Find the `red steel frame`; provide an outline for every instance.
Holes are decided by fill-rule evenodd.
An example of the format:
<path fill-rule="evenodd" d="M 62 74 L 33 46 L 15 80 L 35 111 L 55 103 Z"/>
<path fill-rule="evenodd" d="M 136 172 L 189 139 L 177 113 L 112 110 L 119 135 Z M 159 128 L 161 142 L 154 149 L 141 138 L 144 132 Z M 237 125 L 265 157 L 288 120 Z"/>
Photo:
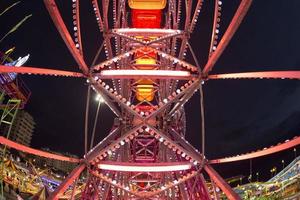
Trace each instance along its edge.
<path fill-rule="evenodd" d="M 34 149 L 21 144 L 19 144 L 3 137 L 1 135 L 0 137 L 0 144 L 8 146 L 17 150 L 20 151 L 36 155 L 47 158 L 54 159 L 58 160 L 71 162 L 75 163 L 79 163 L 80 161 L 80 159 L 68 157 L 60 155 L 58 155 L 51 153 L 39 150 Z"/>
<path fill-rule="evenodd" d="M 205 188 L 205 182 L 201 178 L 202 168 L 207 162 L 200 153 L 191 148 L 186 149 L 184 145 L 177 144 L 178 141 L 171 136 L 168 126 L 159 126 L 156 118 L 160 117 L 163 123 L 164 112 L 172 108 L 172 104 L 176 103 L 179 99 L 198 88 L 201 78 L 198 68 L 182 61 L 188 39 L 187 35 L 169 34 L 162 33 L 158 35 L 142 29 L 132 32 L 127 26 L 128 21 L 121 17 L 125 11 L 125 2 L 113 0 L 114 35 L 106 34 L 110 30 L 107 21 L 109 1 L 102 1 L 102 11 L 101 13 L 97 2 L 93 3 L 95 12 L 104 33 L 105 49 L 109 60 L 102 64 L 91 68 L 92 75 L 87 77 L 92 86 L 101 90 L 105 94 L 118 103 L 123 111 L 121 118 L 129 118 L 125 127 L 119 127 L 121 135 L 117 136 L 114 142 L 101 149 L 96 147 L 85 158 L 91 165 L 87 167 L 91 173 L 82 197 L 83 199 L 100 198 L 109 194 L 109 199 L 115 199 L 117 194 L 123 191 L 127 199 L 144 198 L 165 199 L 169 198 L 176 199 L 210 199 L 210 196 Z M 136 62 L 131 58 L 140 59 L 134 54 L 148 58 L 155 58 L 157 65 L 151 67 L 151 69 L 173 70 L 172 69 L 188 71 L 196 76 L 189 79 L 180 87 L 175 81 L 179 77 L 171 76 L 171 80 L 167 77 L 153 75 L 149 77 L 155 90 L 156 100 L 137 103 L 131 100 L 136 92 L 139 84 L 136 79 L 142 77 L 128 76 L 123 77 L 110 75 L 113 85 L 107 84 L 101 75 L 101 69 L 105 68 L 118 70 L 131 69 L 132 62 Z M 181 162 L 186 160 L 196 164 L 190 169 L 179 173 L 172 171 L 162 173 L 128 172 L 115 172 L 100 169 L 96 167 L 102 160 L 112 162 L 129 161 L 135 163 L 143 163 L 155 166 L 162 162 Z M 46 0 L 46 6 L 54 22 L 83 72 L 87 75 L 85 65 L 78 61 L 83 60 L 79 52 L 73 52 L 77 49 L 69 40 L 68 33 L 62 21 L 54 1 Z M 192 11 L 192 2 L 187 0 L 186 5 L 187 15 L 185 21 L 185 30 L 189 30 L 194 26 L 202 1 L 197 4 L 196 10 Z M 151 27 L 159 29 L 161 11 L 134 11 L 132 17 L 137 28 L 148 28 L 147 24 L 143 25 L 134 17 L 141 17 L 144 12 L 148 16 L 155 12 L 155 19 L 159 19 L 159 23 L 148 22 Z M 231 188 L 223 180 L 217 182 L 230 199 L 238 199 Z M 172 47 L 167 47 L 167 42 L 176 43 L 181 36 L 181 46 L 178 57 L 171 56 L 176 54 Z M 170 16 L 170 20 L 174 19 L 173 24 L 166 24 L 164 28 L 173 29 L 178 26 L 178 16 Z M 196 190 L 189 194 L 191 183 L 193 177 L 200 181 Z M 64 183 L 56 192 L 52 194 L 51 199 L 57 198 L 66 188 Z M 210 169 L 210 174 L 218 180 L 222 178 Z M 64 182 L 76 179 L 79 174 L 75 173 Z M 111 38 L 115 38 L 116 46 L 115 52 L 111 44 Z M 175 14 L 176 10 L 169 8 L 169 12 Z M 138 52 L 132 52 L 135 46 L 139 48 Z M 157 48 L 152 48 L 156 44 L 165 47 Z M 171 86 L 163 90 L 162 84 Z M 154 34 L 155 39 L 149 39 L 150 34 Z M 109 192 L 102 192 L 99 188 L 109 190 Z M 125 128 L 131 125 L 137 126 L 134 128 Z M 78 21 L 78 9 L 77 5 L 76 17 Z M 131 87 L 123 87 L 124 83 Z M 125 41 L 128 45 L 121 46 Z M 179 107 L 173 111 L 178 112 Z M 169 3 L 177 3 L 175 0 Z M 96 75 L 100 70 L 100 76 Z M 100 178 L 101 182 L 94 177 Z M 178 134 L 183 135 L 183 131 Z M 78 34 L 81 31 L 77 29 Z M 171 54 L 165 53 L 171 51 Z"/>
<path fill-rule="evenodd" d="M 281 144 L 275 145 L 277 146 L 272 146 L 268 148 L 264 148 L 263 150 L 259 150 L 255 152 L 247 153 L 246 154 L 229 157 L 224 158 L 216 159 L 209 161 L 212 164 L 222 163 L 231 162 L 237 161 L 250 159 L 259 157 L 271 154 L 278 152 L 283 151 L 290 148 L 294 147 L 300 144 L 300 137 L 297 137 L 292 140 L 288 140 Z"/>
<path fill-rule="evenodd" d="M 51 195 L 48 199 L 58 199 L 79 176 L 86 169 L 90 172 L 81 199 L 196 199 L 211 199 L 202 175 L 205 171 L 214 183 L 220 188 L 229 199 L 241 199 L 213 168 L 209 164 L 235 161 L 253 158 L 284 150 L 300 144 L 300 139 L 296 138 L 283 144 L 256 152 L 231 158 L 225 158 L 209 161 L 197 150 L 184 139 L 184 112 L 181 108 L 200 87 L 202 81 L 212 79 L 241 78 L 277 78 L 300 79 L 300 71 L 259 72 L 228 74 L 210 75 L 209 73 L 228 44 L 244 18 L 251 4 L 252 0 L 242 0 L 233 18 L 218 45 L 216 40 L 221 2 L 216 0 L 212 35 L 208 61 L 202 71 L 198 65 L 194 66 L 184 61 L 188 45 L 189 37 L 195 26 L 203 1 L 199 0 L 194 5 L 192 0 L 168 0 L 165 10 L 128 10 L 127 1 L 123 0 L 92 0 L 94 10 L 100 33 L 104 35 L 104 48 L 107 58 L 105 62 L 90 66 L 85 63 L 82 50 L 79 8 L 79 0 L 73 1 L 74 25 L 77 37 L 73 40 L 63 20 L 54 0 L 43 0 L 55 25 L 78 65 L 82 73 L 27 67 L 10 67 L 0 66 L 0 72 L 5 73 L 11 72 L 76 77 L 86 78 L 93 89 L 103 97 L 106 103 L 116 115 L 119 121 L 114 127 L 109 135 L 86 154 L 80 163 L 59 187 Z M 171 74 L 162 76 L 154 73 L 142 74 L 132 74 L 103 76 L 104 70 L 138 70 L 142 71 L 144 66 L 154 70 L 172 70 L 189 72 L 190 76 L 182 78 Z M 190 167 L 179 172 L 171 169 L 158 172 L 150 172 L 130 170 L 130 166 L 135 164 L 140 167 L 171 166 L 181 166 L 190 162 Z M 153 87 L 154 99 L 137 102 L 135 96 L 142 81 Z M 64 159 L 72 162 L 77 161 L 48 154 L 0 139 L 0 143 L 4 143 L 23 151 L 56 159 Z M 153 14 L 158 21 L 146 25 L 136 17 L 144 14 L 149 15 Z M 156 64 L 147 65 L 136 64 L 139 58 L 154 59 Z M 114 170 L 104 169 L 98 167 L 100 163 L 114 165 Z M 109 27 L 110 5 L 112 1 L 113 26 Z M 132 11 L 133 25 L 138 27 L 130 27 L 130 19 L 125 16 Z M 117 166 L 127 167 L 125 171 L 118 170 Z M 182 21 L 181 12 L 185 8 L 185 17 Z M 181 20 L 183 24 L 183 30 L 178 30 Z M 165 20 L 160 19 L 162 12 L 165 12 Z M 106 79 L 111 80 L 111 84 Z"/>

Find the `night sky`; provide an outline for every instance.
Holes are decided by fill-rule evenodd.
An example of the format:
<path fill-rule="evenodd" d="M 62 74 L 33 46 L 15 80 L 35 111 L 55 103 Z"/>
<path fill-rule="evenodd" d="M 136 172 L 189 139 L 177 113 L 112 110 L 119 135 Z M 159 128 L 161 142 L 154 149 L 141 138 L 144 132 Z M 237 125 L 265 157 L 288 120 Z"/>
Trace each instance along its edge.
<path fill-rule="evenodd" d="M 292 80 L 212 80 L 205 83 L 204 92 L 207 141 L 206 153 L 209 159 L 243 153 L 277 144 L 298 135 L 300 131 L 300 81 Z M 211 73 L 226 73 L 271 70 L 299 70 L 300 62 L 299 50 L 300 23 L 299 0 L 254 0 L 252 5 L 245 19 L 229 45 L 219 60 Z M 21 76 L 31 90 L 32 95 L 25 109 L 32 114 L 37 123 L 32 142 L 32 146 L 37 148 L 46 147 L 56 151 L 68 152 L 82 156 L 84 149 L 84 117 L 87 86 L 83 79 L 42 76 Z M 30 66 L 75 71 L 79 71 L 77 66 L 51 20 L 42 0 L 24 0 L 19 5 L 0 18 L 1 36 L 26 15 L 33 14 L 33 16 L 15 32 L 0 44 L 0 50 L 4 51 L 16 45 L 14 57 L 23 56 L 30 53 L 31 57 L 25 66 Z M 87 64 L 91 64 L 92 59 L 102 40 L 101 36 L 97 31 L 97 26 L 90 1 L 83 1 L 81 16 L 84 52 Z M 212 18 L 212 1 L 205 1 L 197 26 L 191 40 L 193 47 L 202 66 L 206 63 L 207 59 Z M 201 144 L 199 98 L 198 93 L 186 104 L 187 122 L 187 139 L 199 149 Z M 281 159 L 285 159 L 286 163 L 290 162 L 294 157 L 292 149 L 284 152 L 253 160 L 253 172 L 259 171 L 266 177 L 270 176 L 269 170 L 273 165 L 281 169 Z M 114 115 L 107 106 L 102 106 L 100 112 L 100 118 L 97 129 L 97 141 L 106 136 L 111 127 Z M 241 174 L 246 174 L 249 169 L 249 160 L 236 163 L 223 165 L 216 168 L 226 177 Z M 223 34 L 240 0 L 223 1 L 220 33 Z M 71 30 L 71 1 L 59 0 L 58 4 L 69 27 Z M 13 1 L 5 0 L 0 3 L 1 10 Z M 96 107 L 96 102 L 92 99 L 91 118 Z"/>

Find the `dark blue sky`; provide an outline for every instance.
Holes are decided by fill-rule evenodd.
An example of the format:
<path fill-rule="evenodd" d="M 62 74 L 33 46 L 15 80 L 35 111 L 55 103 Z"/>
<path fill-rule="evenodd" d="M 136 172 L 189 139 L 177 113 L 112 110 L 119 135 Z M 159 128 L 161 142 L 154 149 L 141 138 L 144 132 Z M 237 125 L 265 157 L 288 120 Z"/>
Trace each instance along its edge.
<path fill-rule="evenodd" d="M 266 147 L 291 138 L 300 134 L 300 82 L 293 80 L 211 80 L 204 84 L 207 137 L 207 158 L 214 158 L 238 154 Z M 300 23 L 299 0 L 256 0 L 253 4 L 243 23 L 211 73 L 223 73 L 270 70 L 299 70 L 300 62 L 299 49 Z M 32 91 L 32 96 L 26 108 L 35 118 L 37 125 L 33 138 L 32 145 L 37 148 L 46 147 L 59 151 L 66 151 L 80 155 L 83 153 L 84 132 L 84 118 L 86 91 L 85 80 L 69 78 L 33 76 L 22 76 Z M 75 63 L 54 26 L 41 0 L 25 0 L 0 19 L 1 29 L 1 35 L 23 17 L 28 14 L 33 14 L 32 18 L 28 21 L 15 33 L 0 44 L 0 49 L 5 50 L 16 45 L 15 57 L 30 53 L 31 57 L 27 65 L 31 66 L 79 71 Z M 212 3 L 205 1 L 197 26 L 191 40 L 202 67 L 207 59 L 209 32 L 211 25 Z M 90 63 L 101 41 L 101 35 L 98 36 L 97 27 L 90 3 L 82 3 L 83 32 L 86 60 Z M 187 139 L 199 148 L 201 143 L 199 97 L 197 93 L 186 106 L 187 118 Z M 281 159 L 291 160 L 293 156 L 292 150 L 268 157 L 252 160 L 257 169 L 264 170 L 266 174 L 273 165 L 280 165 Z M 107 107 L 103 106 L 100 113 L 100 119 L 97 134 L 98 139 L 105 137 L 112 124 L 113 115 Z M 221 34 L 223 34 L 240 0 L 223 1 Z M 222 172 L 228 176 L 247 171 L 249 160 L 235 164 L 222 166 Z M 71 27 L 71 1 L 58 1 L 68 25 Z M 242 172 L 232 172 L 232 166 L 240 168 Z M 0 9 L 12 1 L 5 0 Z M 91 103 L 95 111 L 96 102 Z"/>

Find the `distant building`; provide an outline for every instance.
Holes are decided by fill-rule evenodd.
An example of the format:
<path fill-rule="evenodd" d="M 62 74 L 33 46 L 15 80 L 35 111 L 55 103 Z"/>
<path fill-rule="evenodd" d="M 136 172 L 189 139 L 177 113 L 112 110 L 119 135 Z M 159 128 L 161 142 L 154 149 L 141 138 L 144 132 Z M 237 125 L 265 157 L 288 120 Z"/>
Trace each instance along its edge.
<path fill-rule="evenodd" d="M 52 159 L 36 156 L 34 156 L 35 164 L 36 165 L 43 167 L 47 167 L 45 166 L 51 167 L 57 170 L 67 173 L 71 172 L 77 165 L 77 163 L 70 163 L 72 162 L 63 161 Z M 62 153 L 49 150 L 51 149 L 46 148 L 42 148 L 43 151 L 46 151 L 51 153 L 65 156 L 74 158 L 78 158 L 78 156 L 70 154 L 71 153 Z"/>
<path fill-rule="evenodd" d="M 14 121 L 9 137 L 9 139 L 17 142 L 18 143 L 28 146 L 30 146 L 33 133 L 35 127 L 35 123 L 33 117 L 27 112 L 23 110 L 19 110 Z M 7 134 L 9 126 L 5 126 L 7 127 L 3 127 L 2 131 L 4 136 L 7 137 L 6 132 Z"/>

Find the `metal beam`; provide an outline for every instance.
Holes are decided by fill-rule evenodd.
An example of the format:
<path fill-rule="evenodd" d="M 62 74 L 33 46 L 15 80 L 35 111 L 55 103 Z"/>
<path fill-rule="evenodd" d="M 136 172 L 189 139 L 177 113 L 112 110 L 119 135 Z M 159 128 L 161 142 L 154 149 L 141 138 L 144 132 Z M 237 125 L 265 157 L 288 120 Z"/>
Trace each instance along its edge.
<path fill-rule="evenodd" d="M 236 194 L 233 190 L 223 178 L 208 164 L 207 163 L 204 167 L 205 171 L 207 172 L 210 177 L 225 194 L 226 196 L 229 200 L 239 200 L 241 199 L 238 194 Z"/>
<path fill-rule="evenodd" d="M 110 98 L 110 97 L 113 98 L 115 97 L 109 93 L 109 92 L 99 85 L 92 79 L 89 79 L 92 83 L 94 87 L 94 88 L 101 96 L 104 100 L 105 102 L 108 106 L 113 112 L 117 117 L 121 118 L 121 113 L 117 107 L 114 103 Z"/>
<path fill-rule="evenodd" d="M 55 0 L 44 0 L 44 2 L 49 13 L 56 27 L 65 43 L 69 50 L 72 55 L 79 66 L 79 67 L 83 72 L 86 76 L 89 72 L 89 70 L 83 58 L 80 53 L 80 52 L 76 47 L 74 42 L 63 20 L 55 2 Z"/>
<path fill-rule="evenodd" d="M 1 136 L 0 137 L 0 144 L 9 146 L 9 147 L 17 150 L 20 151 L 35 155 L 47 158 L 64 161 L 76 163 L 80 163 L 80 159 L 68 157 L 51 153 L 35 149 L 31 148 L 26 146 L 12 141 Z"/>
<path fill-rule="evenodd" d="M 72 72 L 68 71 L 51 69 L 42 68 L 30 67 L 26 67 L 24 66 L 20 67 L 10 66 L 0 65 L 0 73 L 16 73 L 25 74 L 32 75 L 30 74 L 39 75 L 45 75 L 60 76 L 73 77 L 77 77 L 79 78 L 84 77 L 84 74 L 76 72 Z"/>
<path fill-rule="evenodd" d="M 252 72 L 236 73 L 220 74 L 210 75 L 209 74 L 208 79 L 300 79 L 300 71 L 266 71 L 264 72 Z"/>
<path fill-rule="evenodd" d="M 250 159 L 259 157 L 271 154 L 285 150 L 296 146 L 300 144 L 300 137 L 296 137 L 295 139 L 288 141 L 282 144 L 279 144 L 275 146 L 261 150 L 251 153 L 244 154 L 226 158 L 215 159 L 208 162 L 214 164 L 232 162 L 237 161 Z"/>
<path fill-rule="evenodd" d="M 87 154 L 86 158 L 86 162 L 90 162 L 92 161 L 98 156 L 105 152 L 106 152 L 111 149 L 117 144 L 124 140 L 130 135 L 134 132 L 138 131 L 144 125 L 139 125 L 135 127 L 123 134 L 118 138 L 117 139 L 112 137 L 110 134 L 110 136 L 106 138 L 101 142 Z M 110 140 L 107 139 L 110 138 Z"/>
<path fill-rule="evenodd" d="M 87 161 L 91 161 L 98 155 L 97 152 L 104 148 L 106 148 L 104 147 L 108 145 L 112 142 L 110 141 L 113 141 L 116 137 L 118 133 L 119 135 L 120 127 L 116 127 L 115 129 L 114 127 L 112 131 L 111 129 L 111 131 L 108 136 L 107 136 L 93 148 L 87 153 L 88 154 L 83 157 L 85 157 Z"/>
<path fill-rule="evenodd" d="M 199 80 L 195 80 L 195 82 L 194 82 L 178 94 L 171 100 L 170 99 L 167 103 L 163 104 L 164 105 L 160 107 L 145 118 L 147 120 L 152 118 L 156 116 L 160 113 L 166 110 L 166 108 L 176 101 L 180 99 L 180 97 L 181 97 L 190 92 L 194 92 L 194 88 L 199 85 Z"/>
<path fill-rule="evenodd" d="M 252 0 L 242 0 L 235 14 L 228 27 L 215 51 L 211 56 L 205 66 L 203 70 L 203 76 L 207 76 L 209 72 L 210 72 L 217 61 L 229 43 L 235 33 L 240 25 L 248 10 L 252 2 Z"/>
<path fill-rule="evenodd" d="M 72 5 L 75 5 L 75 11 L 76 11 L 75 15 L 72 16 L 75 17 L 76 17 L 76 23 L 75 27 L 76 27 L 77 36 L 79 47 L 78 46 L 80 54 L 83 56 L 83 50 L 81 36 L 80 20 L 80 0 L 76 0 L 76 2 Z"/>
<path fill-rule="evenodd" d="M 191 157 L 191 158 L 195 160 L 199 163 L 201 163 L 203 160 L 203 156 L 198 152 L 195 151 L 197 150 L 190 150 L 185 149 L 186 143 L 184 139 L 179 137 L 180 138 L 172 139 L 161 131 L 160 131 L 152 126 L 147 124 L 147 126 L 151 129 L 157 134 L 161 136 L 165 140 L 172 144 L 174 147 L 182 152 L 186 152 L 186 155 Z M 184 146 L 180 146 L 183 145 L 185 145 Z M 176 140 L 177 139 L 179 140 Z"/>
<path fill-rule="evenodd" d="M 188 93 L 187 91 L 186 93 L 183 97 L 178 100 L 178 101 L 168 113 L 169 114 L 165 117 L 167 120 L 171 118 L 175 112 L 189 100 L 193 95 L 195 91 L 199 89 L 201 83 L 199 82 L 198 84 L 194 84 L 196 85 L 192 87 L 194 88 L 189 89 Z"/>
<path fill-rule="evenodd" d="M 83 163 L 79 165 L 78 165 L 67 177 L 56 189 L 53 193 L 51 193 L 47 200 L 58 200 L 60 195 L 64 193 L 68 188 L 75 180 L 76 179 L 80 176 L 81 172 L 85 169 L 86 165 L 87 164 Z"/>

